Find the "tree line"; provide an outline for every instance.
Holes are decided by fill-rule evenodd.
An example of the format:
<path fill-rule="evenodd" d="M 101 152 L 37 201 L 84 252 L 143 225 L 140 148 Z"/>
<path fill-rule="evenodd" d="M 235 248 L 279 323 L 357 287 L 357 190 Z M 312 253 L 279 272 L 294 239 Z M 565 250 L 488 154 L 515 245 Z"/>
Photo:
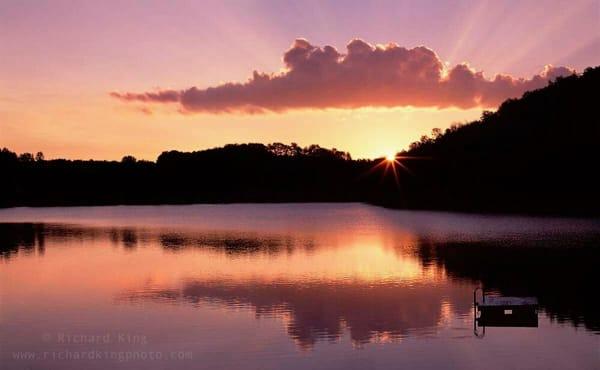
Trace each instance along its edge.
<path fill-rule="evenodd" d="M 542 89 L 527 92 L 521 98 L 505 100 L 495 112 L 484 111 L 480 119 L 469 123 L 450 126 L 447 130 L 436 129 L 398 155 L 397 163 L 386 162 L 383 158 L 372 160 L 353 160 L 349 153 L 316 145 L 302 147 L 296 144 L 233 144 L 222 147 L 192 152 L 165 151 L 154 161 L 137 160 L 132 156 L 126 156 L 120 161 L 45 159 L 42 152 L 17 154 L 5 148 L 0 151 L 0 206 L 20 206 L 248 202 L 322 202 L 361 201 L 397 208 L 500 212 L 579 214 L 600 214 L 598 170 L 600 129 L 597 107 L 597 93 L 600 86 L 600 67 L 593 67 L 581 74 L 557 79 Z"/>

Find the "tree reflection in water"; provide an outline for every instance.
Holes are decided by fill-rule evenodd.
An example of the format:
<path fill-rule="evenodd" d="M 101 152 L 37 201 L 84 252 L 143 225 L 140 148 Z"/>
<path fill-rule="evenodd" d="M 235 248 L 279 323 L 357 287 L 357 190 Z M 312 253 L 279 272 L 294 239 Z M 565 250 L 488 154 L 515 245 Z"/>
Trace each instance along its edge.
<path fill-rule="evenodd" d="M 506 240 L 481 242 L 475 241 L 449 242 L 418 238 L 416 247 L 397 246 L 397 258 L 412 258 L 417 262 L 423 275 L 435 270 L 435 279 L 404 281 L 400 279 L 358 279 L 311 277 L 293 277 L 232 279 L 227 277 L 221 279 L 190 276 L 175 286 L 147 286 L 125 291 L 117 296 L 118 301 L 182 302 L 193 305 L 207 304 L 252 310 L 257 317 L 278 317 L 284 321 L 288 335 L 302 348 L 311 348 L 318 340 L 338 340 L 347 329 L 353 342 L 357 345 L 380 340 L 396 341 L 407 335 L 426 335 L 435 332 L 438 326 L 450 316 L 470 318 L 472 288 L 481 285 L 507 295 L 535 296 L 539 299 L 540 307 L 551 319 L 583 327 L 593 332 L 600 332 L 600 306 L 597 298 L 591 293 L 596 276 L 594 267 L 599 255 L 593 235 L 548 242 Z M 319 244 L 319 240 L 307 237 L 261 233 L 242 233 L 209 231 L 87 227 L 50 224 L 0 224 L 0 255 L 7 261 L 18 256 L 43 255 L 48 243 L 73 241 L 106 240 L 127 250 L 134 250 L 140 244 L 158 246 L 168 253 L 184 253 L 198 249 L 222 253 L 229 259 L 239 256 L 271 256 L 292 255 L 298 252 L 317 253 L 327 247 Z"/>

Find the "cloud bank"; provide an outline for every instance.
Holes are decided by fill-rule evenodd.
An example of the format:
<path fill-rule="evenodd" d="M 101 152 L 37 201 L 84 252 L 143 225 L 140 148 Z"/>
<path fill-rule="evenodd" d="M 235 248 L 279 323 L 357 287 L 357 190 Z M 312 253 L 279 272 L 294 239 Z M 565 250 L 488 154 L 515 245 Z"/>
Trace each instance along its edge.
<path fill-rule="evenodd" d="M 317 47 L 304 39 L 297 39 L 283 57 L 285 71 L 274 74 L 262 73 L 255 71 L 250 79 L 243 83 L 231 82 L 208 88 L 193 87 L 182 90 L 162 90 L 138 93 L 126 92 L 110 92 L 111 96 L 126 102 L 165 103 L 180 104 L 183 113 L 249 113 L 278 112 L 294 109 L 309 109 L 412 106 L 421 107 L 456 107 L 466 109 L 476 107 L 495 107 L 507 98 L 518 97 L 526 91 L 542 87 L 557 77 L 571 74 L 575 72 L 567 67 L 546 66 L 542 72 L 527 79 L 503 75 L 488 78 L 480 71 L 475 71 L 465 64 L 460 64 L 448 69 L 432 50 L 422 46 L 409 49 L 393 44 L 374 46 L 359 39 L 352 40 L 346 47 L 346 53 L 341 53 L 332 46 Z"/>

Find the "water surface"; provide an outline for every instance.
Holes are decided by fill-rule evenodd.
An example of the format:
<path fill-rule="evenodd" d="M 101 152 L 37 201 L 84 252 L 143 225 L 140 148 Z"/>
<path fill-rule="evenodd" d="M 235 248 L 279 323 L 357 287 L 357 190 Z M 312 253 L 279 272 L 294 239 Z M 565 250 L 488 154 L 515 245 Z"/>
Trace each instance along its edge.
<path fill-rule="evenodd" d="M 388 210 L 360 204 L 297 204 L 257 205 L 225 205 L 22 208 L 0 210 L 0 363 L 3 369 L 104 369 L 108 368 L 181 369 L 320 369 L 413 368 L 502 369 L 512 368 L 569 369 L 599 368 L 600 360 L 600 304 L 594 295 L 599 251 L 600 222 L 593 220 L 492 216 Z M 483 287 L 492 294 L 536 297 L 540 303 L 536 327 L 487 327 L 474 333 L 473 289 Z"/>

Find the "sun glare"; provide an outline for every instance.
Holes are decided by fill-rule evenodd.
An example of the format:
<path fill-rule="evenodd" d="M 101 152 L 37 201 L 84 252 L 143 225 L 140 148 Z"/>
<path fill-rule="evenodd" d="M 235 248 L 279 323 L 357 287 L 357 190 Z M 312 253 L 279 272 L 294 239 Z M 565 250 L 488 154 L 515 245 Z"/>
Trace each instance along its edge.
<path fill-rule="evenodd" d="M 391 152 L 393 153 L 388 153 L 385 158 L 389 162 L 394 162 L 396 159 L 396 153 L 395 153 Z"/>

